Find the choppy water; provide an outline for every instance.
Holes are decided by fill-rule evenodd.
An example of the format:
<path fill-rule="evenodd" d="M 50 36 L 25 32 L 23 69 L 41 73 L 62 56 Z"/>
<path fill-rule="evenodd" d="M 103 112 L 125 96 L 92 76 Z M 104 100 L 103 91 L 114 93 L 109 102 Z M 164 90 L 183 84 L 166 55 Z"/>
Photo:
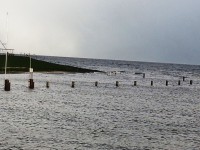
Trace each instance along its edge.
<path fill-rule="evenodd" d="M 3 85 L 4 75 L 0 75 L 1 82 L 0 83 L 0 115 L 0 149 L 24 149 L 31 150 L 40 149 L 44 150 L 57 149 L 78 149 L 82 150 L 86 149 L 97 150 L 106 149 L 110 150 L 159 149 L 191 149 L 198 150 L 200 146 L 200 91 L 199 66 L 180 65 L 149 63 L 132 62 L 104 60 L 78 59 L 68 58 L 38 57 L 38 59 L 47 59 L 58 63 L 97 69 L 104 71 L 123 71 L 115 76 L 109 76 L 103 73 L 79 74 L 58 74 L 34 73 L 35 90 L 28 90 L 28 74 L 17 74 L 7 75 L 11 83 L 11 91 L 6 93 L 3 89 Z M 182 75 L 188 77 L 185 82 L 181 82 L 180 86 L 177 85 L 178 81 L 182 79 Z M 146 72 L 146 77 L 144 80 L 141 75 L 135 75 L 135 72 Z M 45 88 L 46 81 L 50 81 L 50 89 Z M 71 88 L 71 81 L 75 81 L 75 89 Z M 154 87 L 150 86 L 150 80 L 154 80 Z M 93 85 L 95 81 L 99 82 L 98 88 Z M 114 85 L 117 80 L 120 84 L 118 88 Z M 165 80 L 169 80 L 169 86 L 165 86 Z M 133 86 L 133 81 L 137 81 L 138 86 Z M 193 85 L 189 85 L 189 80 L 193 80 Z"/>

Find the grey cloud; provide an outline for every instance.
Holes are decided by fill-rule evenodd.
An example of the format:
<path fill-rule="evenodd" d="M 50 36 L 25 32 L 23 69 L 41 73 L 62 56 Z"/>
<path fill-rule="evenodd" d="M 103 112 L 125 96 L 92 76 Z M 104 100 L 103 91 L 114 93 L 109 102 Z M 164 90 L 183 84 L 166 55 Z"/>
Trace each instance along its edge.
<path fill-rule="evenodd" d="M 199 28 L 200 24 L 200 11 L 198 7 L 200 4 L 200 0 L 194 0 L 190 1 L 186 0 L 153 0 L 149 1 L 145 0 L 50 0 L 46 1 L 42 0 L 6 0 L 0 8 L 6 7 L 9 12 L 9 45 L 17 50 L 22 51 L 30 50 L 32 53 L 50 55 L 57 55 L 79 57 L 101 58 L 114 59 L 167 62 L 200 64 L 198 57 L 200 54 L 199 48 L 200 32 Z"/>

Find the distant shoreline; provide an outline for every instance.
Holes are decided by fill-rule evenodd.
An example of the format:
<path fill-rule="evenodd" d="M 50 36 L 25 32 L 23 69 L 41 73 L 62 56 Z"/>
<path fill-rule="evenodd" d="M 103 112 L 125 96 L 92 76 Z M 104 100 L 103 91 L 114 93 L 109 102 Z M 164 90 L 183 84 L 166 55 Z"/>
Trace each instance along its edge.
<path fill-rule="evenodd" d="M 31 68 L 33 68 L 34 72 L 60 72 L 79 73 L 87 73 L 98 72 L 102 72 L 98 70 L 96 70 L 88 69 L 76 67 L 71 66 L 67 65 L 62 65 L 45 61 L 41 60 L 38 60 L 34 58 L 31 58 Z M 30 57 L 28 56 L 22 56 L 11 54 L 8 55 L 7 69 L 7 73 L 16 73 L 29 72 L 30 64 Z M 0 55 L 0 74 L 4 74 L 5 66 L 5 55 Z"/>

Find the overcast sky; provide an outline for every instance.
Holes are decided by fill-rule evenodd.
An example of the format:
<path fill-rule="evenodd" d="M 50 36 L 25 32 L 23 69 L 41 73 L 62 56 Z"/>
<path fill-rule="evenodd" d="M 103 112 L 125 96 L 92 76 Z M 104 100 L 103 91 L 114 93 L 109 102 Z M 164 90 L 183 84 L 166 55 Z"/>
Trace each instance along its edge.
<path fill-rule="evenodd" d="M 15 53 L 28 53 L 44 55 L 51 55 L 71 57 L 102 58 L 100 59 L 115 59 L 141 61 L 166 62 L 177 63 L 200 64 L 200 0 L 0 0 L 0 38 L 4 43 L 8 34 L 8 41 L 7 48 L 15 48 Z M 6 27 L 6 14 L 8 11 L 8 24 Z M 8 27 L 8 33 L 6 29 Z"/>

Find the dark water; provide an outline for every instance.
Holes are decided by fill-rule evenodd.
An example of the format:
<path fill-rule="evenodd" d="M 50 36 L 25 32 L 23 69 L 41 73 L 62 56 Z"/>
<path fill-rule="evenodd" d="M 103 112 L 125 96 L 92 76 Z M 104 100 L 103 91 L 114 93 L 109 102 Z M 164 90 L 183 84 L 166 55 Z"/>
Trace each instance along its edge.
<path fill-rule="evenodd" d="M 13 74 L 8 76 L 11 82 L 11 92 L 3 92 L 3 85 L 4 75 L 0 75 L 1 82 L 0 99 L 0 149 L 40 149 L 44 150 L 59 149 L 81 149 L 97 150 L 106 149 L 110 150 L 159 149 L 191 149 L 198 150 L 200 146 L 200 93 L 199 66 L 182 65 L 151 63 L 120 61 L 71 58 L 62 58 L 37 56 L 38 59 L 43 59 L 57 63 L 102 70 L 103 71 L 117 71 L 116 75 L 108 75 L 104 73 L 74 74 L 65 73 L 61 74 L 34 73 L 35 89 L 31 90 L 27 89 L 29 74 Z M 182 80 L 182 76 L 187 76 L 186 81 L 181 81 L 181 86 L 177 86 L 178 80 Z M 50 89 L 45 88 L 46 81 L 50 81 Z M 146 78 L 142 78 L 141 74 L 134 74 L 140 72 L 146 73 Z M 75 81 L 75 88 L 71 88 L 71 81 Z M 165 80 L 169 80 L 169 86 L 165 86 Z M 98 87 L 93 86 L 95 81 L 99 83 Z M 116 81 L 119 81 L 119 87 L 114 86 Z M 138 86 L 133 86 L 133 81 L 137 81 Z M 152 79 L 154 82 L 154 86 L 149 86 Z M 193 85 L 188 84 L 190 80 L 193 80 Z"/>
<path fill-rule="evenodd" d="M 155 63 L 145 62 L 125 61 L 113 60 L 93 59 L 80 58 L 60 57 L 35 56 L 35 58 L 42 60 L 43 60 L 60 64 L 76 66 L 86 68 L 93 69 L 97 69 L 103 71 L 124 71 L 128 73 L 143 72 L 148 73 L 155 74 L 159 73 L 159 75 L 166 75 L 179 76 L 183 76 L 185 75 L 191 77 L 189 76 L 194 76 L 199 77 L 200 71 L 200 67 L 199 65 L 195 65 L 175 64 Z"/>

